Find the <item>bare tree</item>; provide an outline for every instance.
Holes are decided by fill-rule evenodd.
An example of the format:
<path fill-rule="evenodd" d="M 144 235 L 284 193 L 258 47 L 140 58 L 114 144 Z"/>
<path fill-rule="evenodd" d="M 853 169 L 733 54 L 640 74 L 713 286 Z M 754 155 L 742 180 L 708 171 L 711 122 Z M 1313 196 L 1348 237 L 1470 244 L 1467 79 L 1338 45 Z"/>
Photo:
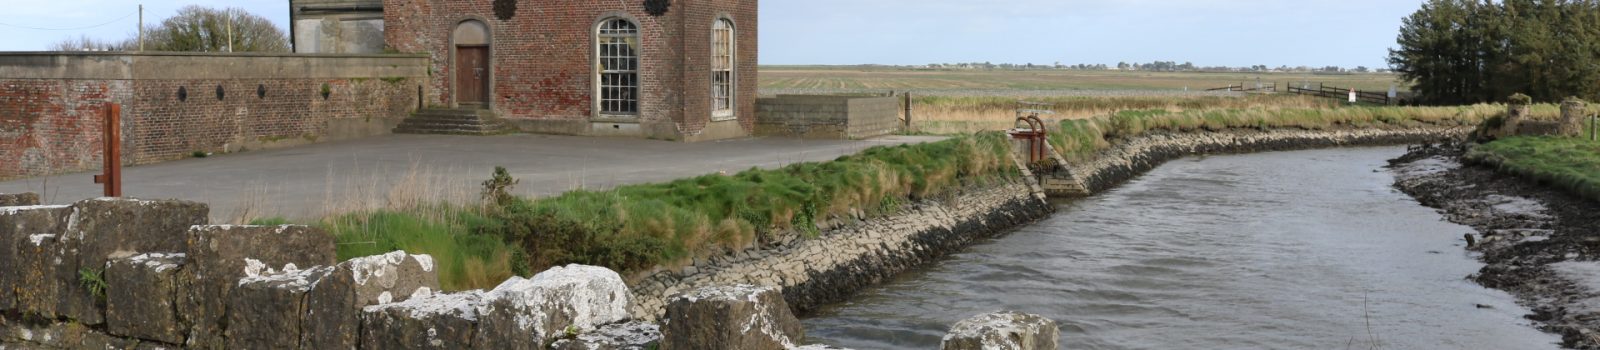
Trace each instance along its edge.
<path fill-rule="evenodd" d="M 219 9 L 190 5 L 180 10 L 178 14 L 158 24 L 146 27 L 145 49 L 156 51 L 213 52 L 288 52 L 290 48 L 287 36 L 268 19 L 235 8 Z"/>
<path fill-rule="evenodd" d="M 84 35 L 74 38 L 64 39 L 53 44 L 48 48 L 53 51 L 122 51 L 127 49 L 126 42 L 117 42 L 105 41 Z"/>

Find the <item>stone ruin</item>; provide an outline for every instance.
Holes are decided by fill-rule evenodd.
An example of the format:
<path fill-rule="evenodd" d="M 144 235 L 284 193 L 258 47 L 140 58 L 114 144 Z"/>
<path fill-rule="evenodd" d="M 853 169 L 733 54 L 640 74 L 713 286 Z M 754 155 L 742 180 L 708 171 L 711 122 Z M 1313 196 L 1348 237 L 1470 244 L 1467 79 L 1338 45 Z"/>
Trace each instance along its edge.
<path fill-rule="evenodd" d="M 529 278 L 514 277 L 493 289 L 442 293 L 432 257 L 398 252 L 337 262 L 333 236 L 312 227 L 207 225 L 209 208 L 203 203 L 102 198 L 65 205 L 38 205 L 37 195 L 0 195 L 0 248 L 0 348 L 123 349 L 218 348 L 253 349 L 528 349 L 589 350 L 702 349 L 836 349 L 821 345 L 798 345 L 805 335 L 778 288 L 746 285 L 713 286 L 670 297 L 662 325 L 629 319 L 630 291 L 618 273 L 599 267 L 576 265 L 554 268 Z M 945 341 L 945 349 L 1053 349 L 1058 337 L 1055 323 L 1042 317 L 1011 313 L 981 316 L 982 321 L 963 321 Z"/>
<path fill-rule="evenodd" d="M 1533 120 L 1530 115 L 1530 109 L 1531 99 L 1524 95 L 1518 94 L 1511 97 L 1508 102 L 1508 111 L 1501 128 L 1493 135 L 1497 138 L 1515 136 L 1559 136 L 1572 137 L 1581 136 L 1585 130 L 1588 116 L 1585 101 L 1574 97 L 1564 100 L 1560 106 L 1560 117 L 1556 120 Z"/>

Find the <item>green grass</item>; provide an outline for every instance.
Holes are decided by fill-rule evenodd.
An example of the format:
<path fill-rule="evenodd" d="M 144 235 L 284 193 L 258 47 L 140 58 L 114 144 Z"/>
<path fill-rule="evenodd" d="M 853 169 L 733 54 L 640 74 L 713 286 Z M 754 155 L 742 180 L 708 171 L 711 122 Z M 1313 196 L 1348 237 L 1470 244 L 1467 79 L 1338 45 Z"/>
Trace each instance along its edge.
<path fill-rule="evenodd" d="M 1174 112 L 1159 109 L 1122 111 L 1111 115 L 1079 120 L 1062 120 L 1050 135 L 1050 143 L 1068 160 L 1084 160 L 1109 147 L 1115 140 L 1139 136 L 1151 132 L 1175 132 L 1216 131 L 1232 129 L 1285 129 L 1324 130 L 1342 127 L 1408 127 L 1429 125 L 1448 126 L 1463 126 L 1476 125 L 1492 117 L 1504 114 L 1506 108 L 1502 105 L 1477 105 L 1454 107 L 1385 107 L 1289 108 L 1279 109 L 1269 108 L 1215 109 Z M 1535 116 L 1549 118 L 1558 114 L 1558 107 L 1553 105 L 1534 105 L 1532 111 Z"/>
<path fill-rule="evenodd" d="M 1499 170 L 1534 180 L 1567 190 L 1593 200 L 1600 200 L 1600 143 L 1578 138 L 1546 137 L 1512 137 L 1477 146 L 1466 155 L 1468 160 L 1496 166 Z"/>
<path fill-rule="evenodd" d="M 778 239 L 780 234 L 797 232 L 804 237 L 816 237 L 819 223 L 861 211 L 870 216 L 892 214 L 908 201 L 946 196 L 965 186 L 1003 181 L 1019 174 L 1009 157 L 1009 141 L 1003 133 L 990 132 L 923 144 L 873 148 L 828 162 L 796 164 L 773 170 L 752 169 L 731 175 L 709 175 L 663 183 L 625 186 L 605 191 L 575 191 L 548 198 L 512 198 L 481 206 L 443 204 L 346 214 L 327 218 L 316 224 L 337 236 L 340 260 L 401 250 L 435 256 L 444 289 L 457 290 L 492 287 L 513 274 L 522 275 L 549 267 L 573 263 L 604 266 L 627 274 L 689 262 L 691 258 L 716 256 Z"/>
<path fill-rule="evenodd" d="M 533 270 L 571 262 L 604 266 L 625 272 L 638 271 L 698 256 L 709 256 L 740 250 L 775 239 L 778 233 L 787 231 L 815 237 L 819 223 L 834 217 L 845 217 L 857 209 L 876 215 L 898 207 L 884 202 L 935 197 L 962 186 L 989 181 L 1001 176 L 1015 175 L 1004 134 L 988 133 L 925 144 L 874 148 L 829 162 L 797 164 L 774 170 L 753 169 L 730 175 L 710 175 L 658 184 L 627 186 L 607 191 L 577 191 L 550 198 L 516 201 L 502 210 L 502 236 L 524 248 L 533 259 Z"/>
<path fill-rule="evenodd" d="M 341 261 L 402 250 L 412 254 L 428 254 L 434 258 L 441 285 L 444 290 L 463 290 L 493 287 L 514 275 L 527 275 L 527 270 L 518 268 L 522 256 L 514 247 L 509 246 L 498 236 L 474 233 L 475 229 L 488 225 L 490 219 L 475 211 L 441 204 L 416 208 L 405 208 L 339 215 L 325 219 L 316 225 L 334 234 L 338 245 L 338 257 Z"/>

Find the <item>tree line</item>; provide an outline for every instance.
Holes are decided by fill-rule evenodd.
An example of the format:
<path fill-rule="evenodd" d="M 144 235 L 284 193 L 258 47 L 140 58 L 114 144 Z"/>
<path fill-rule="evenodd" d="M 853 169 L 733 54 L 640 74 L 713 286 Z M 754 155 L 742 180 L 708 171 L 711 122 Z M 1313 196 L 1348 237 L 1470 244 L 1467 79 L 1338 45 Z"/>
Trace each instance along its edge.
<path fill-rule="evenodd" d="M 1571 96 L 1593 99 L 1600 90 L 1600 0 L 1430 0 L 1419 10 L 1405 19 L 1397 40 L 1399 48 L 1390 50 L 1389 62 L 1402 79 L 1410 81 L 1421 102 L 1435 104 L 1464 104 L 1502 101 L 1512 94 L 1523 93 L 1539 101 L 1555 101 Z"/>
<path fill-rule="evenodd" d="M 179 10 L 176 15 L 157 24 L 148 25 L 144 27 L 143 49 L 149 51 L 205 52 L 290 52 L 290 43 L 283 31 L 266 18 L 237 9 L 219 9 L 190 5 Z M 140 51 L 140 39 L 137 33 L 130 33 L 129 37 L 121 40 L 106 40 L 82 36 L 57 42 L 49 49 L 57 51 Z"/>

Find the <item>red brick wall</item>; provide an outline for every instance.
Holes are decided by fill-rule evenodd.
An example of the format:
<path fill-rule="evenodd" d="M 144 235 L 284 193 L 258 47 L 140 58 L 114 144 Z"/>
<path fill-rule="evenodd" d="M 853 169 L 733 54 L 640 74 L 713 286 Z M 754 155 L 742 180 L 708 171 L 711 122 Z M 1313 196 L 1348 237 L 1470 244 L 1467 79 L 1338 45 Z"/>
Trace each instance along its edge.
<path fill-rule="evenodd" d="M 493 72 L 491 105 L 502 117 L 512 121 L 550 121 L 586 124 L 593 116 L 594 29 L 598 21 L 616 14 L 634 21 L 641 28 L 641 124 L 667 124 L 678 133 L 674 137 L 698 134 L 710 120 L 710 26 L 720 13 L 728 15 L 738 26 L 738 116 L 745 131 L 753 126 L 756 85 L 757 0 L 677 0 L 664 16 L 651 16 L 643 10 L 643 1 L 606 1 L 576 0 L 520 2 L 515 17 L 501 21 L 494 16 L 491 0 L 385 0 L 385 36 L 390 48 L 403 52 L 428 53 L 433 59 L 429 103 L 445 107 L 452 103 L 451 53 L 451 35 L 457 24 L 466 19 L 483 20 L 490 28 Z"/>
<path fill-rule="evenodd" d="M 0 79 L 0 179 L 54 173 L 62 169 L 79 169 L 98 168 L 105 102 L 124 100 L 127 82 L 78 80 L 24 80 Z"/>
<path fill-rule="evenodd" d="M 131 108 L 123 107 L 132 113 L 125 125 L 126 161 L 134 165 L 186 157 L 196 151 L 229 152 L 252 148 L 269 147 L 274 143 L 303 140 L 314 142 L 326 135 L 329 122 L 338 119 L 393 118 L 405 116 L 416 106 L 416 85 L 422 83 L 403 80 L 357 79 L 251 79 L 247 80 L 143 80 L 134 82 Z M 180 86 L 188 91 L 188 99 L 180 101 L 177 97 Z M 321 94 L 324 83 L 329 87 L 329 97 L 325 100 Z M 224 98 L 219 100 L 216 93 L 218 85 L 223 88 Z M 265 98 L 257 95 L 259 87 L 265 87 Z"/>
<path fill-rule="evenodd" d="M 123 165 L 138 165 L 189 157 L 196 151 L 219 153 L 297 145 L 340 138 L 353 138 L 385 133 L 418 106 L 418 88 L 427 82 L 419 58 L 386 60 L 367 57 L 337 58 L 220 57 L 99 54 L 87 55 L 40 54 L 0 57 L 0 69 L 8 77 L 0 79 L 0 179 L 6 179 L 94 170 L 101 168 L 104 105 L 109 102 L 122 104 Z M 264 66 L 298 59 L 306 62 L 282 63 L 303 68 L 320 67 L 335 73 L 305 71 L 287 72 Z M 18 62 L 55 62 L 39 69 Z M 410 75 L 363 78 L 337 77 L 352 75 Z M 187 100 L 178 99 L 179 87 L 186 89 Z M 323 84 L 328 85 L 329 97 L 322 97 Z M 216 92 L 220 85 L 224 93 L 220 100 Z M 369 68 L 378 61 L 383 67 Z"/>

